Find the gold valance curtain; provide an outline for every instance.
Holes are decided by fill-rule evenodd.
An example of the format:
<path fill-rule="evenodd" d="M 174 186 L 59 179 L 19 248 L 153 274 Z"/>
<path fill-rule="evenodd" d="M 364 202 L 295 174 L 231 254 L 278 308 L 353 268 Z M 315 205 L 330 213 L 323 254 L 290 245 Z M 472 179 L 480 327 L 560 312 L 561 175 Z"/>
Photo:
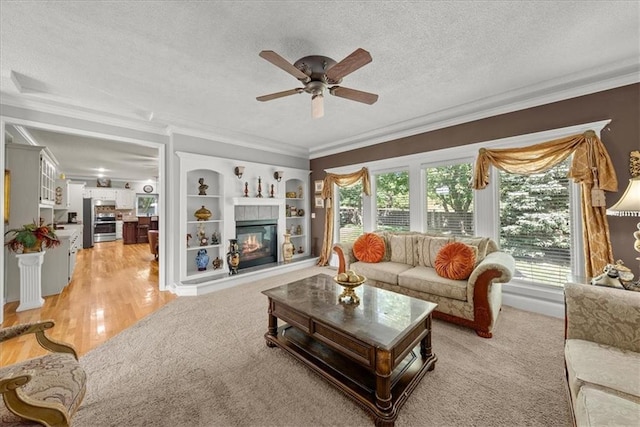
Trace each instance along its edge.
<path fill-rule="evenodd" d="M 364 167 L 359 171 L 348 174 L 337 174 L 329 173 L 325 176 L 323 184 L 322 197 L 325 201 L 325 225 L 322 248 L 317 265 L 322 266 L 328 265 L 331 255 L 333 243 L 334 224 L 333 217 L 334 184 L 340 187 L 348 187 L 362 180 L 363 194 L 370 195 L 370 184 L 368 168 Z"/>
<path fill-rule="evenodd" d="M 596 187 L 609 191 L 618 191 L 617 177 L 610 158 L 606 149 L 594 131 L 588 131 L 583 134 L 575 135 L 522 148 L 496 149 L 480 149 L 476 165 L 473 185 L 475 189 L 483 189 L 489 184 L 489 167 L 492 165 L 509 173 L 520 174 L 530 174 L 542 172 L 565 160 L 569 155 L 574 154 L 568 176 L 581 185 L 584 252 L 587 276 L 593 276 L 600 273 L 605 265 L 613 262 L 613 257 L 605 206 L 592 206 L 592 189 Z"/>

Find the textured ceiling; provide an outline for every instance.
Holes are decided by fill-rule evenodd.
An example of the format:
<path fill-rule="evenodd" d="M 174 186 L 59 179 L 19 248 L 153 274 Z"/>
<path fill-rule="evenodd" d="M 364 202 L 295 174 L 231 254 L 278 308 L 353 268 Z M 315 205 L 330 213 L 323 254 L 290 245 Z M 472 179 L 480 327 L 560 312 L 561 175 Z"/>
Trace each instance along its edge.
<path fill-rule="evenodd" d="M 0 17 L 0 88 L 4 100 L 34 100 L 108 112 L 143 120 L 155 125 L 171 125 L 204 132 L 226 142 L 244 143 L 312 157 L 354 144 L 367 145 L 432 123 L 481 112 L 509 102 L 517 103 L 625 72 L 637 70 L 640 56 L 640 3 L 636 1 L 569 1 L 341 2 L 226 1 L 218 2 L 96 1 L 2 2 Z M 331 96 L 325 96 L 325 117 L 312 120 L 310 95 L 302 94 L 261 103 L 255 97 L 301 86 L 296 79 L 258 56 L 260 50 L 273 50 L 291 62 L 311 54 L 329 56 L 338 61 L 360 47 L 370 52 L 374 61 L 344 78 L 343 86 L 379 94 L 379 101 L 371 106 Z"/>

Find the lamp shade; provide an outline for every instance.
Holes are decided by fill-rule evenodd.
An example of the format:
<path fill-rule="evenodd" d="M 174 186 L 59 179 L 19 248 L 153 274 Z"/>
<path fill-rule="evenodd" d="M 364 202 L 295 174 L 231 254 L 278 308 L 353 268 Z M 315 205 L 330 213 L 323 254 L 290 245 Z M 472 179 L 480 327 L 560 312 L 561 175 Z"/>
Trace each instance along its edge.
<path fill-rule="evenodd" d="M 640 216 L 640 176 L 629 179 L 629 184 L 621 198 L 614 205 L 607 209 L 607 215 L 620 216 Z"/>

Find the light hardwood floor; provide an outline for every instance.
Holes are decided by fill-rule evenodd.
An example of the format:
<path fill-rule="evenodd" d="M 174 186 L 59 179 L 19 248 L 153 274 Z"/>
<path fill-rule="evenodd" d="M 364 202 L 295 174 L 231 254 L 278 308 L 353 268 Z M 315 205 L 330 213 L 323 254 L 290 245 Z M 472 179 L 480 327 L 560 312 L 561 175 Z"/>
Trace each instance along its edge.
<path fill-rule="evenodd" d="M 43 307 L 16 313 L 18 302 L 6 303 L 4 309 L 4 326 L 40 320 L 53 319 L 57 325 L 46 333 L 53 338 L 72 344 L 80 356 L 84 354 L 174 299 L 175 295 L 167 291 L 161 293 L 158 289 L 158 263 L 150 252 L 148 244 L 123 245 L 121 241 L 96 243 L 93 248 L 79 251 L 74 275 L 70 283 L 61 294 L 45 297 L 45 303 Z M 37 343 L 33 334 L 22 337 L 0 344 L 0 366 L 4 366 L 46 353 Z"/>

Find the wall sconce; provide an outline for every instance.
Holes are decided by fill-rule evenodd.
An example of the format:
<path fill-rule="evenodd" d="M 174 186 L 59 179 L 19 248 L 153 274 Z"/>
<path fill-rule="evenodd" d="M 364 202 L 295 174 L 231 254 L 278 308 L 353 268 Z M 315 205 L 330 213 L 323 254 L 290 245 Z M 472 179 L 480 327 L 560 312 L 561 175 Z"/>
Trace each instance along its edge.
<path fill-rule="evenodd" d="M 239 178 L 237 179 L 241 179 L 243 175 L 245 167 L 243 166 L 237 166 L 234 171 L 236 176 Z"/>
<path fill-rule="evenodd" d="M 283 171 L 276 171 L 274 174 L 274 179 L 276 179 L 278 183 L 279 182 L 281 181 L 284 173 Z"/>

